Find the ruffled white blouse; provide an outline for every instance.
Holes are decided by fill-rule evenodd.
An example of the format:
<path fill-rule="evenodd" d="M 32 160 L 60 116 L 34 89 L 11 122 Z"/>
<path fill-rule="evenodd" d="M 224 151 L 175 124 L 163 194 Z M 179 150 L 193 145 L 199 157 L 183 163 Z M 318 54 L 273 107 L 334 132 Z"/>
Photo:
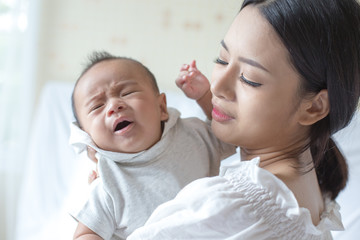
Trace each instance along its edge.
<path fill-rule="evenodd" d="M 223 166 L 219 176 L 200 179 L 193 182 L 180 191 L 176 198 L 159 206 L 153 213 L 144 226 L 137 229 L 127 240 L 144 239 L 166 240 L 171 239 L 220 239 L 249 239 L 253 240 L 266 239 L 332 239 L 331 230 L 343 230 L 338 203 L 325 198 L 325 208 L 318 226 L 313 225 L 309 210 L 299 206 L 294 195 L 282 181 L 269 172 L 259 167 L 259 157 L 249 161 L 242 161 L 229 166 Z"/>

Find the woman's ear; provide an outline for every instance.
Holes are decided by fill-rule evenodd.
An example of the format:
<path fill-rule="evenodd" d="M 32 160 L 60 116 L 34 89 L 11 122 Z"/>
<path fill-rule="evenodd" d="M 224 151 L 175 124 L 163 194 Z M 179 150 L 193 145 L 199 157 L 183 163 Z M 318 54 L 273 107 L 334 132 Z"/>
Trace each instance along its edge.
<path fill-rule="evenodd" d="M 323 89 L 313 97 L 310 99 L 305 99 L 301 105 L 301 114 L 299 119 L 299 123 L 306 126 L 311 125 L 319 121 L 327 116 L 330 110 L 330 106 L 328 96 L 328 91 L 325 89 Z"/>
<path fill-rule="evenodd" d="M 165 93 L 161 93 L 158 98 L 159 102 L 160 109 L 161 113 L 161 121 L 165 121 L 168 120 L 169 115 L 168 113 L 167 106 L 166 97 Z"/>

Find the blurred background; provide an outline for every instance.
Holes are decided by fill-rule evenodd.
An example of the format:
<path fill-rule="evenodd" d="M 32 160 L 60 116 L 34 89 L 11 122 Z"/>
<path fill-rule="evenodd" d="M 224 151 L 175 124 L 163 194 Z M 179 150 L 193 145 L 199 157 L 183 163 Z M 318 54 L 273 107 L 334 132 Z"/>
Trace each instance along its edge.
<path fill-rule="evenodd" d="M 214 60 L 217 56 L 220 42 L 241 4 L 242 0 L 96 0 L 0 0 L 0 193 L 0 239 L 11 240 L 16 238 L 15 227 L 18 221 L 17 217 L 19 193 L 23 185 L 23 177 L 29 164 L 26 162 L 31 146 L 37 146 L 45 142 L 30 143 L 29 137 L 42 90 L 51 82 L 56 82 L 73 84 L 82 70 L 89 54 L 95 50 L 105 50 L 113 54 L 135 58 L 147 66 L 157 78 L 161 91 L 177 91 L 174 81 L 181 65 L 195 59 L 204 74 L 210 77 Z"/>

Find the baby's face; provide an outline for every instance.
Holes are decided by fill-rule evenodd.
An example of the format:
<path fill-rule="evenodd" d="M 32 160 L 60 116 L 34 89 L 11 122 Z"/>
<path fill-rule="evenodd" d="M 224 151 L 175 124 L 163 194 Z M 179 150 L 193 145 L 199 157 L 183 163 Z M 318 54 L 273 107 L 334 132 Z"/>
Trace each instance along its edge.
<path fill-rule="evenodd" d="M 165 95 L 155 92 L 149 75 L 143 67 L 136 63 L 125 59 L 117 59 L 103 61 L 96 64 L 83 75 L 79 81 L 74 93 L 75 106 L 82 129 L 90 135 L 97 146 L 105 150 L 117 152 L 132 153 L 140 152 L 149 148 L 155 144 L 161 137 L 162 132 L 161 127 L 161 121 L 168 120 Z"/>

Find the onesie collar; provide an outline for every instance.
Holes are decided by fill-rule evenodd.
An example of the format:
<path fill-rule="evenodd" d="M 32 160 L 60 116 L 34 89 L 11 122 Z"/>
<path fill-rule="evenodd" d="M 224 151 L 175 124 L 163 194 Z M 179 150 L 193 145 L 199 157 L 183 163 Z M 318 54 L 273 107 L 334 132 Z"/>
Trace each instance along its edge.
<path fill-rule="evenodd" d="M 137 164 L 141 162 L 143 163 L 155 158 L 158 155 L 166 148 L 165 144 L 169 144 L 164 139 L 171 128 L 175 125 L 177 121 L 180 117 L 180 113 L 178 110 L 168 107 L 169 119 L 165 123 L 165 124 L 161 139 L 153 146 L 149 149 L 136 153 L 123 153 L 108 151 L 104 150 L 100 148 L 94 143 L 89 134 L 82 130 L 76 122 L 72 122 L 70 125 L 70 132 L 69 144 L 74 148 L 75 152 L 79 154 L 84 151 L 87 151 L 87 147 L 90 147 L 96 150 L 96 157 L 99 159 L 103 157 L 110 159 L 116 162 L 127 164 Z"/>

